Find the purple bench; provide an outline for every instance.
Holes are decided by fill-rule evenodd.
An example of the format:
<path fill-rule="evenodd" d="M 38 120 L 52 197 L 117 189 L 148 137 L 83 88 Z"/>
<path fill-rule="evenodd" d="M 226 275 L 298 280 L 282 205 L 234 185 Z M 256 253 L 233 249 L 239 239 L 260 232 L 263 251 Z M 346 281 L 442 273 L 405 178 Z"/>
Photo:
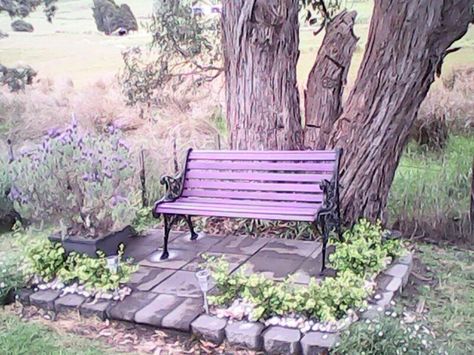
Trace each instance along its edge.
<path fill-rule="evenodd" d="M 161 178 L 161 182 L 166 188 L 165 196 L 155 204 L 153 211 L 154 217 L 164 216 L 164 247 L 161 259 L 168 259 L 168 238 L 172 225 L 180 218 L 184 218 L 189 226 L 192 241 L 197 238 L 190 216 L 204 216 L 249 218 L 269 220 L 300 221 L 311 222 L 323 237 L 323 254 L 322 271 L 325 266 L 326 247 L 329 234 L 334 229 L 341 236 L 339 205 L 338 167 L 342 150 L 326 151 L 194 151 L 190 149 L 187 154 L 183 171 L 175 177 L 165 176 Z"/>

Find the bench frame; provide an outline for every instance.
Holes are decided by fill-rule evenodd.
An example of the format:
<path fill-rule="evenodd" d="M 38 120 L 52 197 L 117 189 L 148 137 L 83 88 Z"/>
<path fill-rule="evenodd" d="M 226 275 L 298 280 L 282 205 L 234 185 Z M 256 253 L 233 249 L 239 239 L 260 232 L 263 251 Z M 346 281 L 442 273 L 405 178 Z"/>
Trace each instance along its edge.
<path fill-rule="evenodd" d="M 334 231 L 342 241 L 342 234 L 339 193 L 339 166 L 343 149 L 336 149 L 336 157 L 334 174 L 331 180 L 324 179 L 320 184 L 323 194 L 323 202 L 322 206 L 317 213 L 316 219 L 312 223 L 317 232 L 321 235 L 323 240 L 321 273 L 324 271 L 326 262 L 326 248 L 330 233 Z M 165 188 L 165 193 L 163 197 L 155 203 L 152 213 L 154 218 L 159 218 L 161 214 L 156 212 L 157 208 L 161 203 L 168 202 L 173 202 L 180 198 L 183 192 L 189 158 L 192 148 L 187 151 L 184 169 L 178 174 L 174 176 L 162 176 L 160 182 Z M 190 240 L 196 240 L 198 235 L 195 231 L 190 215 L 180 214 L 169 214 L 163 213 L 164 225 L 164 245 L 162 254 L 160 259 L 165 260 L 169 258 L 168 245 L 169 234 L 173 225 L 180 219 L 184 219 L 189 227 L 191 236 Z"/>

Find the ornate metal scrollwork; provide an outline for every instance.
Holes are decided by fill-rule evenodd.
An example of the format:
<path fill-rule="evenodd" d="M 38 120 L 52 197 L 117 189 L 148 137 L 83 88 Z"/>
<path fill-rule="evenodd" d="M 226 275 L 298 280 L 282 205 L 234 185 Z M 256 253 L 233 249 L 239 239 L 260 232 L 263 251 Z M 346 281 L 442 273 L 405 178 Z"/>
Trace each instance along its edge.
<path fill-rule="evenodd" d="M 162 202 L 167 202 L 176 200 L 181 194 L 183 188 L 184 178 L 184 173 L 174 177 L 168 176 L 164 176 L 160 179 L 160 183 L 165 186 L 165 194 Z"/>
<path fill-rule="evenodd" d="M 321 225 L 325 225 L 328 231 L 336 229 L 339 233 L 340 224 L 341 222 L 339 208 L 339 194 L 336 179 L 332 179 L 331 181 L 325 179 L 319 184 L 322 190 L 324 195 L 323 205 L 318 215 L 318 219 L 324 218 L 323 224 L 319 223 L 317 224 Z"/>

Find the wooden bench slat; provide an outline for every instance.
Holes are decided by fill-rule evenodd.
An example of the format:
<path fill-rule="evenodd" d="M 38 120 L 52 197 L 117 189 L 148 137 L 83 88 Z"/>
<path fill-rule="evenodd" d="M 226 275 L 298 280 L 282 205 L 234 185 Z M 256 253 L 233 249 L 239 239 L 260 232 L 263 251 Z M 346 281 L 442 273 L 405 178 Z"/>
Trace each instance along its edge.
<path fill-rule="evenodd" d="M 334 161 L 336 158 L 336 151 L 274 151 L 270 152 L 260 151 L 193 151 L 190 155 L 189 160 L 234 160 L 257 161 Z"/>
<path fill-rule="evenodd" d="M 194 170 L 188 170 L 186 177 L 188 179 L 197 179 L 220 180 L 238 180 L 261 181 L 271 181 L 294 182 L 312 182 L 319 183 L 325 179 L 330 180 L 333 176 L 330 174 L 282 173 L 249 172 L 218 171 Z"/>
<path fill-rule="evenodd" d="M 241 205 L 274 206 L 276 201 L 266 200 L 251 200 L 241 199 L 219 198 L 193 197 L 180 197 L 177 201 L 189 202 L 205 204 Z M 278 206 L 291 207 L 297 207 L 315 209 L 313 208 L 317 208 L 321 205 L 316 202 L 305 202 L 283 201 L 278 201 Z"/>
<path fill-rule="evenodd" d="M 322 172 L 329 172 L 333 173 L 335 169 L 335 163 L 295 162 L 287 162 L 283 163 L 279 162 L 267 162 L 245 161 L 224 161 L 190 160 L 187 166 L 188 170 L 198 169 L 215 170 L 239 170 L 262 171 L 299 171 Z"/>
<path fill-rule="evenodd" d="M 314 183 L 284 183 L 238 182 L 203 180 L 186 180 L 185 182 L 184 189 L 195 188 L 210 190 L 225 190 L 248 191 L 266 191 L 299 192 L 303 192 L 322 193 L 321 189 L 319 185 Z"/>
<path fill-rule="evenodd" d="M 268 192 L 252 191 L 219 190 L 191 189 L 184 189 L 182 196 L 189 197 L 193 196 L 196 197 L 215 197 L 226 198 L 243 199 L 260 200 L 283 201 L 317 202 L 321 202 L 323 199 L 323 193 L 318 194 L 314 193 L 309 194 L 301 193 Z"/>

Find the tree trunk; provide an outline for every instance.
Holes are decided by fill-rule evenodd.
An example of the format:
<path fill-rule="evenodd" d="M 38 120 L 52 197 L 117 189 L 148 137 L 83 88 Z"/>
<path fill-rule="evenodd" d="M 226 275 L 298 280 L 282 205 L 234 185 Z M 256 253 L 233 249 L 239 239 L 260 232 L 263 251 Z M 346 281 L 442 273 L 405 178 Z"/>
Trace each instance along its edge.
<path fill-rule="evenodd" d="M 223 0 L 223 46 L 225 62 L 227 118 L 231 149 L 253 149 L 257 150 L 270 149 L 286 150 L 299 149 L 302 145 L 302 135 L 298 93 L 296 77 L 296 66 L 299 54 L 298 0 Z"/>
<path fill-rule="evenodd" d="M 342 95 L 351 61 L 358 39 L 354 34 L 353 29 L 356 15 L 355 11 L 349 12 L 344 11 L 339 14 L 328 24 L 324 38 L 313 67 L 309 75 L 305 92 L 305 114 L 304 147 L 318 149 L 324 149 L 334 124 L 342 110 Z"/>
<path fill-rule="evenodd" d="M 356 82 L 341 115 L 336 122 L 331 133 L 330 146 L 344 148 L 342 163 L 342 210 L 345 221 L 353 222 L 357 217 L 365 216 L 371 219 L 382 218 L 392 180 L 410 129 L 420 106 L 434 78 L 437 66 L 452 43 L 464 35 L 472 18 L 471 10 L 472 0 L 420 0 L 416 1 L 390 0 L 379 0 L 375 2 L 365 53 Z"/>

